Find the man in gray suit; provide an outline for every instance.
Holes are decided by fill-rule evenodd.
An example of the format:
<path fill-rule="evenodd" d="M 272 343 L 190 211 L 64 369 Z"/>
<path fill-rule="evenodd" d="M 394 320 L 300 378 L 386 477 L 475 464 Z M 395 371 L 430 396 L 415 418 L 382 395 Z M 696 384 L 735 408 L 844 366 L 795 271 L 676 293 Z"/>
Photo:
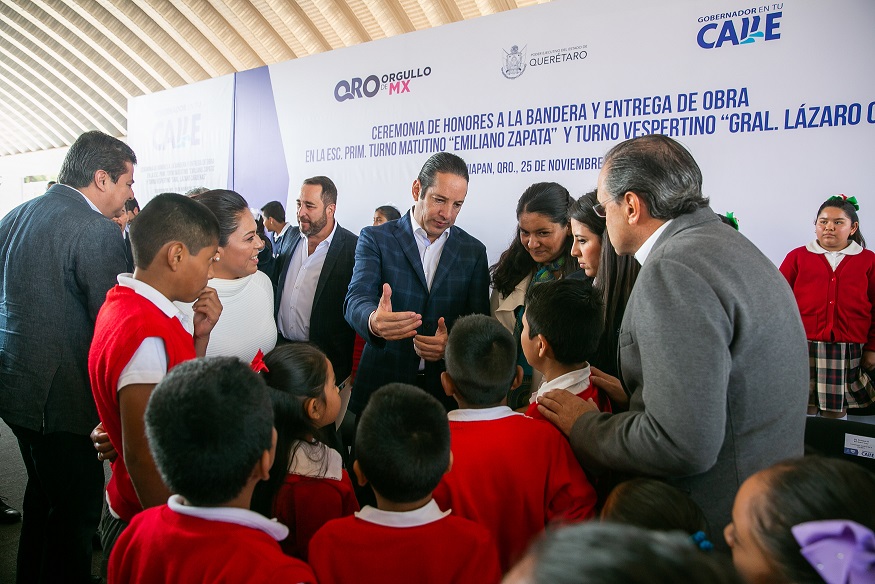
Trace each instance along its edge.
<path fill-rule="evenodd" d="M 808 364 L 806 338 L 792 293 L 774 265 L 746 238 L 720 221 L 701 192 L 702 174 L 691 154 L 676 141 L 661 135 L 650 135 L 621 143 L 607 153 L 599 179 L 596 212 L 606 217 L 607 231 L 618 254 L 633 255 L 643 265 L 626 309 L 619 335 L 620 372 L 630 395 L 628 413 L 605 414 L 565 391 L 552 392 L 541 398 L 541 412 L 567 434 L 580 461 L 586 466 L 662 478 L 689 493 L 704 511 L 715 534 L 729 522 L 732 503 L 738 487 L 748 476 L 781 460 L 802 455 L 808 387 Z"/>
<path fill-rule="evenodd" d="M 124 212 L 124 202 L 132 197 L 134 153 L 124 142 L 94 130 L 81 135 L 70 148 L 59 172 L 58 182 L 43 195 L 14 208 L 0 223 L 0 276 L 0 415 L 16 435 L 28 475 L 23 506 L 23 517 L 17 561 L 17 582 L 88 582 L 91 576 L 91 541 L 101 515 L 104 473 L 88 434 L 99 422 L 87 375 L 87 357 L 97 315 L 107 293 L 126 266 L 124 242 L 111 218 Z"/>

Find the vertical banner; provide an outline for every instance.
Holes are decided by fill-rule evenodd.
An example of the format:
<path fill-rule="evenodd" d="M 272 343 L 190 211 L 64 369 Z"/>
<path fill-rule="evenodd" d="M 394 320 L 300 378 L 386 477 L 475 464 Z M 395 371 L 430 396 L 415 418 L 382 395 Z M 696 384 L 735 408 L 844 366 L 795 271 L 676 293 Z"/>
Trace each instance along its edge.
<path fill-rule="evenodd" d="M 184 193 L 194 187 L 228 188 L 231 183 L 231 171 L 234 89 L 234 75 L 227 75 L 170 90 L 133 98 L 128 103 L 128 141 L 137 155 L 139 163 L 135 171 L 135 193 L 141 205 L 162 192 Z"/>
<path fill-rule="evenodd" d="M 687 145 L 702 168 L 705 192 L 717 212 L 733 211 L 741 222 L 741 231 L 777 263 L 788 250 L 811 239 L 818 204 L 836 193 L 867 195 L 875 181 L 870 155 L 875 149 L 875 77 L 870 74 L 875 51 L 875 4 L 869 0 L 757 2 L 727 0 L 653 2 L 626 0 L 609 3 L 561 0 L 269 66 L 290 184 L 288 202 L 292 203 L 302 179 L 319 173 L 332 177 L 339 189 L 337 219 L 354 231 L 369 223 L 374 207 L 392 201 L 404 212 L 412 203 L 410 186 L 423 162 L 434 152 L 447 150 L 465 158 L 471 175 L 469 193 L 457 223 L 485 242 L 493 262 L 514 237 L 516 200 L 529 184 L 542 181 L 559 181 L 576 197 L 594 188 L 606 150 L 624 139 L 655 133 L 668 135 Z"/>
<path fill-rule="evenodd" d="M 285 203 L 289 185 L 289 180 L 269 72 L 266 66 L 236 74 L 234 121 L 234 170 L 233 189 L 241 194 L 252 208 L 262 208 L 267 202 L 278 200 Z"/>

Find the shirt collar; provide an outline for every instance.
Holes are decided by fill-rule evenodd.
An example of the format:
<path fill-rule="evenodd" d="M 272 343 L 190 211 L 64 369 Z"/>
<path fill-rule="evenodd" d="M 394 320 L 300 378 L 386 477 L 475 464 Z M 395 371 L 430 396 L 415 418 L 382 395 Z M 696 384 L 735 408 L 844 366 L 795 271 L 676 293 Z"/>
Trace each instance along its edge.
<path fill-rule="evenodd" d="M 298 440 L 293 445 L 293 453 L 288 472 L 301 476 L 339 480 L 342 478 L 342 459 L 340 454 L 336 451 L 319 442 L 311 443 Z"/>
<path fill-rule="evenodd" d="M 329 235 L 321 242 L 317 246 L 317 248 L 325 246 L 330 246 L 331 243 L 338 227 L 338 223 L 335 219 L 334 225 Z M 301 231 L 300 235 L 303 240 L 307 241 L 308 237 Z"/>
<path fill-rule="evenodd" d="M 198 507 L 187 504 L 184 498 L 178 494 L 171 496 L 168 500 L 168 507 L 173 511 L 180 514 L 211 521 L 220 521 L 243 526 L 259 530 L 269 535 L 278 542 L 288 538 L 289 528 L 274 519 L 269 519 L 256 512 L 245 509 L 230 507 Z"/>
<path fill-rule="evenodd" d="M 423 241 L 426 246 L 436 243 L 441 239 L 445 240 L 449 237 L 452 226 L 448 227 L 434 242 L 431 242 L 426 231 L 421 226 L 415 218 L 414 212 L 414 208 L 411 208 L 409 214 L 411 222 L 412 231 L 416 237 Z"/>
<path fill-rule="evenodd" d="M 424 506 L 415 510 L 404 512 L 394 512 L 381 510 L 371 506 L 366 506 L 360 511 L 355 513 L 355 517 L 367 522 L 388 527 L 403 528 L 422 526 L 439 520 L 449 515 L 451 511 L 442 511 L 433 499 Z"/>
<path fill-rule="evenodd" d="M 524 415 L 513 411 L 509 406 L 496 406 L 496 407 L 473 409 L 458 409 L 450 411 L 447 415 L 450 421 L 461 422 L 483 421 L 494 420 L 517 415 Z"/>
<path fill-rule="evenodd" d="M 864 248 L 856 242 L 851 242 L 846 248 L 834 252 L 827 250 L 821 246 L 817 240 L 814 240 L 806 245 L 807 251 L 818 254 L 856 255 L 860 254 Z"/>
<path fill-rule="evenodd" d="M 151 302 L 170 318 L 176 317 L 184 324 L 190 319 L 182 312 L 178 309 L 176 305 L 155 288 L 145 282 L 136 279 L 129 273 L 124 273 L 117 276 L 118 284 L 131 289 Z"/>
<path fill-rule="evenodd" d="M 102 214 L 95 204 L 83 193 L 77 189 L 68 185 L 57 183 L 57 185 L 74 191 L 84 198 L 88 205 L 95 211 Z"/>
<path fill-rule="evenodd" d="M 282 229 L 277 235 L 277 237 L 282 237 L 288 230 L 291 226 L 291 224 L 287 222 Z"/>
<path fill-rule="evenodd" d="M 590 383 L 590 367 L 588 363 L 585 367 L 570 372 L 562 375 L 548 382 L 544 382 L 532 396 L 529 403 L 535 403 L 538 398 L 550 391 L 558 389 L 572 390 L 577 394 L 589 387 Z"/>
<path fill-rule="evenodd" d="M 634 256 L 641 266 L 643 266 L 652 249 L 659 237 L 673 219 L 670 219 L 657 228 L 651 236 L 647 238 L 638 251 L 635 252 Z"/>

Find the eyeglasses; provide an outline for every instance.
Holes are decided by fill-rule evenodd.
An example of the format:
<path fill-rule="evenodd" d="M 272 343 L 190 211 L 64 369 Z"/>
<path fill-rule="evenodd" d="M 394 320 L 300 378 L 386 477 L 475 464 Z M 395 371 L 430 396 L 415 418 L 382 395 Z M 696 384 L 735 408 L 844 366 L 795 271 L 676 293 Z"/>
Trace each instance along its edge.
<path fill-rule="evenodd" d="M 600 203 L 597 203 L 592 206 L 593 210 L 596 214 L 598 216 L 602 218 L 606 218 L 606 211 L 604 206 Z"/>

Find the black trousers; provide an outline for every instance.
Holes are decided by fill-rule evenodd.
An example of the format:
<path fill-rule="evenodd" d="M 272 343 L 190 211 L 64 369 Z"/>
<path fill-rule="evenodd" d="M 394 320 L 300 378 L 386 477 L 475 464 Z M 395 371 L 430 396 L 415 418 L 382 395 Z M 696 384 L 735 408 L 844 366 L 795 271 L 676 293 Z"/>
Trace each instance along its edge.
<path fill-rule="evenodd" d="M 7 423 L 17 438 L 28 476 L 22 511 L 23 517 L 17 559 L 17 584 L 45 583 L 88 583 L 91 577 L 92 540 L 100 520 L 104 482 L 103 466 L 97 457 L 89 436 L 65 432 L 43 433 Z"/>

